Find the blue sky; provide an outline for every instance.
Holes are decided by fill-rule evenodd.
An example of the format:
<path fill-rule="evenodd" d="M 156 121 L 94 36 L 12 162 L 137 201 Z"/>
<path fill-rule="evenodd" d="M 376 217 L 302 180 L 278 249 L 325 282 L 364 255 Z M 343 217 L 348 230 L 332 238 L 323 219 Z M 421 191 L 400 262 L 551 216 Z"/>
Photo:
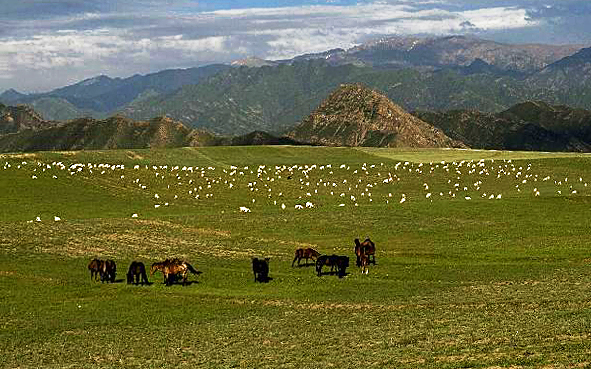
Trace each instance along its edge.
<path fill-rule="evenodd" d="M 347 48 L 372 39 L 390 35 L 434 35 L 469 34 L 506 43 L 575 43 L 587 46 L 591 45 L 591 0 L 361 0 L 287 0 L 281 1 L 257 0 L 0 0 L 0 92 L 11 87 L 24 92 L 45 91 L 101 74 L 117 77 L 125 77 L 138 73 L 143 74 L 169 68 L 185 68 L 219 62 L 226 63 L 248 56 L 276 59 L 289 58 L 303 53 L 318 52 L 337 47 Z"/>

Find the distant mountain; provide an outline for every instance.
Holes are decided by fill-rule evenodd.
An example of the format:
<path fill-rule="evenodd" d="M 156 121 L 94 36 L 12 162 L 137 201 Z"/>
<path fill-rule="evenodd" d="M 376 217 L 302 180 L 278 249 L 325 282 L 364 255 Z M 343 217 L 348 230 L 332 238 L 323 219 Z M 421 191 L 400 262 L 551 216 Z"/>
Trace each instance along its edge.
<path fill-rule="evenodd" d="M 100 117 L 106 116 L 130 103 L 139 96 L 148 91 L 157 94 L 168 94 L 186 85 L 193 85 L 221 71 L 231 68 L 230 66 L 217 64 L 195 68 L 166 70 L 146 75 L 137 75 L 127 78 L 112 78 L 103 75 L 81 81 L 72 85 L 56 89 L 46 93 L 26 95 L 16 93 L 10 90 L 0 95 L 0 102 L 15 104 L 29 104 L 37 107 L 48 119 L 57 120 L 66 120 L 86 116 Z"/>
<path fill-rule="evenodd" d="M 383 95 L 375 91 L 359 85 L 342 85 L 336 90 L 315 110 L 289 133 L 289 137 L 301 142 L 327 146 L 363 146 L 386 147 L 466 147 L 461 142 L 455 141 L 446 136 L 442 131 L 406 112 Z"/>
<path fill-rule="evenodd" d="M 169 70 L 142 76 L 138 75 L 123 79 L 99 76 L 43 94 L 25 95 L 10 90 L 0 96 L 0 101 L 29 104 L 49 120 L 67 120 L 83 117 L 103 119 L 116 113 L 138 120 L 147 120 L 153 117 L 166 115 L 192 128 L 202 128 L 218 135 L 242 135 L 256 130 L 279 134 L 287 131 L 307 116 L 340 84 L 360 83 L 381 92 L 407 110 L 436 110 L 467 109 L 488 112 L 499 112 L 525 100 L 537 100 L 591 109 L 591 86 L 588 51 L 581 50 L 575 45 L 560 46 L 544 45 L 510 45 L 464 36 L 434 38 L 412 37 L 389 37 L 366 43 L 347 50 L 334 49 L 319 53 L 301 55 L 288 60 L 269 61 L 252 57 L 237 61 L 234 66 L 216 65 L 197 68 Z"/>
<path fill-rule="evenodd" d="M 545 103 L 528 101 L 514 106 L 507 110 L 499 113 L 484 113 L 476 111 L 460 110 L 455 110 L 444 112 L 414 112 L 417 117 L 443 130 L 448 136 L 461 141 L 474 148 L 508 150 L 559 151 L 591 152 L 591 111 L 561 106 L 552 106 Z"/>
<path fill-rule="evenodd" d="M 20 93 L 17 91 L 13 89 L 9 89 L 0 94 L 0 102 L 2 102 L 5 104 L 13 104 L 19 100 L 25 98 L 27 95 Z"/>
<path fill-rule="evenodd" d="M 556 104 L 565 104 L 578 107 L 587 108 L 591 108 L 591 92 L 589 89 L 591 85 L 591 48 L 585 48 L 574 54 L 549 65 L 539 72 L 531 76 L 525 81 L 528 89 L 531 91 L 530 99 L 537 100 L 543 100 L 549 103 Z"/>
<path fill-rule="evenodd" d="M 343 52 L 333 54 L 327 61 L 338 64 L 353 63 L 374 66 L 383 66 L 387 65 L 404 67 L 417 66 L 429 66 L 437 68 L 455 66 L 468 66 L 476 60 L 480 59 L 491 65 L 503 70 L 524 72 L 529 73 L 539 70 L 560 59 L 573 54 L 583 46 L 577 45 L 568 45 L 564 46 L 533 44 L 520 45 L 506 44 L 465 36 L 431 37 L 386 37 L 359 45 Z"/>
<path fill-rule="evenodd" d="M 237 67 L 243 66 L 250 67 L 251 67 L 274 66 L 278 64 L 278 62 L 263 59 L 256 57 L 253 56 L 237 60 L 231 63 L 232 66 Z"/>
<path fill-rule="evenodd" d="M 238 67 L 219 73 L 196 85 L 186 86 L 167 96 L 155 96 L 127 106 L 121 113 L 134 119 L 142 120 L 152 116 L 167 115 L 192 127 L 206 129 L 219 135 L 238 135 L 256 131 L 264 131 L 272 133 L 280 133 L 290 128 L 300 119 L 311 112 L 326 95 L 340 83 L 348 80 L 361 71 L 353 66 L 347 65 L 334 67 L 321 60 L 296 62 L 292 65 L 265 66 L 260 68 Z"/>

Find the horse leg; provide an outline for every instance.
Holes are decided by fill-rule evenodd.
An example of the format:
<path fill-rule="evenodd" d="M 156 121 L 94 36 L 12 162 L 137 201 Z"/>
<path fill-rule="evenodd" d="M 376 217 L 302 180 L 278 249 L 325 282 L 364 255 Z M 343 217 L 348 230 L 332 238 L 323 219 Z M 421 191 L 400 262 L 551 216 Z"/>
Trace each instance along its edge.
<path fill-rule="evenodd" d="M 298 267 L 299 265 L 299 261 L 297 255 L 296 255 L 293 260 L 292 263 L 292 268 L 294 265 L 296 260 L 298 260 Z"/>

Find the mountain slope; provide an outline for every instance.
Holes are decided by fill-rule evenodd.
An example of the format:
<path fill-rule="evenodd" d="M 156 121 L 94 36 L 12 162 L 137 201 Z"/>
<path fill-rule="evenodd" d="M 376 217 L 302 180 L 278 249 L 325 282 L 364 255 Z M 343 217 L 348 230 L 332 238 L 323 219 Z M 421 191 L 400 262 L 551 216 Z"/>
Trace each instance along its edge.
<path fill-rule="evenodd" d="M 289 137 L 301 142 L 331 146 L 362 146 L 395 147 L 463 147 L 464 145 L 449 138 L 443 132 L 407 113 L 383 95 L 360 85 L 343 85 L 336 90 L 309 116 L 305 119 L 290 132 Z"/>
<path fill-rule="evenodd" d="M 0 103 L 0 134 L 15 133 L 24 130 L 34 130 L 46 127 L 55 124 L 55 123 L 45 121 L 37 112 L 30 107 L 25 105 L 15 106 L 6 106 Z"/>
<path fill-rule="evenodd" d="M 57 126 L 39 130 L 27 130 L 17 133 L 0 136 L 0 151 L 45 151 L 95 149 L 137 148 L 156 148 L 190 146 L 191 142 L 189 139 L 191 130 L 179 123 L 167 118 L 158 118 L 143 122 L 137 122 L 121 117 L 112 117 L 101 121 L 88 118 L 84 118 L 61 124 Z"/>
<path fill-rule="evenodd" d="M 564 106 L 552 106 L 542 102 L 529 102 L 518 104 L 505 111 L 498 113 L 484 113 L 476 111 L 460 110 L 455 110 L 444 112 L 414 112 L 416 116 L 443 130 L 448 136 L 461 141 L 474 148 L 508 150 L 559 151 L 591 152 L 591 111 L 576 109 Z"/>

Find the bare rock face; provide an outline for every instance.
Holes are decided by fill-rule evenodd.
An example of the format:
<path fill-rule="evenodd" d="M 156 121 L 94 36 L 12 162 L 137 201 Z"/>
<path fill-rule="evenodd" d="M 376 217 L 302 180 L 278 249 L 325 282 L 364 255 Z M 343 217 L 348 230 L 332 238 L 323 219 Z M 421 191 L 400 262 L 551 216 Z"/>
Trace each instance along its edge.
<path fill-rule="evenodd" d="M 385 96 L 375 91 L 359 85 L 342 85 L 336 90 L 310 115 L 301 122 L 288 136 L 293 139 L 301 142 L 319 145 L 334 146 L 364 146 L 387 147 L 466 147 L 463 143 L 453 140 L 447 136 L 439 129 L 411 115 L 395 104 Z"/>
<path fill-rule="evenodd" d="M 35 111 L 30 107 L 25 105 L 13 106 L 5 106 L 0 103 L 0 134 L 13 133 L 28 129 L 34 129 L 32 130 L 43 128 L 52 124 L 46 121 Z"/>

